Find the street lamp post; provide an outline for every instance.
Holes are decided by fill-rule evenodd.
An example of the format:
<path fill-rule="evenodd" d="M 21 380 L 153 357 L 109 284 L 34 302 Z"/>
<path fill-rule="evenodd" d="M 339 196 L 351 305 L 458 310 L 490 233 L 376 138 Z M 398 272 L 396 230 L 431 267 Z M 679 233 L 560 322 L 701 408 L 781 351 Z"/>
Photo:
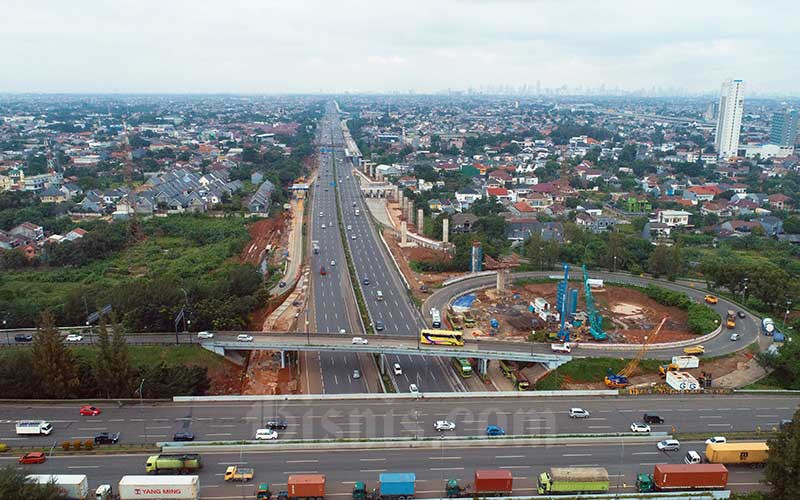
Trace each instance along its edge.
<path fill-rule="evenodd" d="M 145 380 L 143 377 L 137 390 L 139 394 L 140 402 L 140 412 L 141 416 L 143 417 L 143 387 Z M 142 417 L 143 426 L 143 433 L 145 440 L 145 444 L 148 441 L 146 427 L 146 421 Z"/>
<path fill-rule="evenodd" d="M 310 345 L 310 333 L 309 324 L 308 313 L 308 309 L 305 309 L 305 326 L 307 337 L 307 345 Z"/>
<path fill-rule="evenodd" d="M 10 338 L 9 333 L 7 329 L 7 320 L 5 319 L 3 319 L 3 328 L 5 331 L 6 336 L 7 340 L 7 344 L 10 344 Z"/>
<path fill-rule="evenodd" d="M 786 302 L 786 308 L 783 323 L 784 328 L 786 328 L 786 325 L 789 312 L 790 312 L 791 302 L 792 301 L 788 300 Z"/>

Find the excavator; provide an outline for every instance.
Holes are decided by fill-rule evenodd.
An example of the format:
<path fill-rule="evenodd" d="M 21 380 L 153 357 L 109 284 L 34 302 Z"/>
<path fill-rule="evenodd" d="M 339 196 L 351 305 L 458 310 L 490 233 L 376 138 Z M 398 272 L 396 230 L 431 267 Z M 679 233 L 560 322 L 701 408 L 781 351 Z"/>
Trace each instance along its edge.
<path fill-rule="evenodd" d="M 668 318 L 665 316 L 660 323 L 652 335 L 647 338 L 635 358 L 630 361 L 619 373 L 614 374 L 610 368 L 604 380 L 606 386 L 610 388 L 623 388 L 629 386 L 629 378 L 637 368 L 647 352 L 649 345 L 655 341 Z"/>

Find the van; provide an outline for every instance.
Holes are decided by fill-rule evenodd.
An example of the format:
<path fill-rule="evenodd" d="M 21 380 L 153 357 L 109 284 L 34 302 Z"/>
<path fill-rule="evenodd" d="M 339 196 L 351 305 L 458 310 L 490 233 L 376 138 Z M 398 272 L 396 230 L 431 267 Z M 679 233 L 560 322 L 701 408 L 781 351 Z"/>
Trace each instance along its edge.
<path fill-rule="evenodd" d="M 702 460 L 700 454 L 695 451 L 692 450 L 688 451 L 683 461 L 687 464 L 698 464 L 702 463 Z"/>
<path fill-rule="evenodd" d="M 383 291 L 378 290 L 376 294 L 377 299 L 378 301 L 382 301 L 384 298 L 382 292 Z"/>

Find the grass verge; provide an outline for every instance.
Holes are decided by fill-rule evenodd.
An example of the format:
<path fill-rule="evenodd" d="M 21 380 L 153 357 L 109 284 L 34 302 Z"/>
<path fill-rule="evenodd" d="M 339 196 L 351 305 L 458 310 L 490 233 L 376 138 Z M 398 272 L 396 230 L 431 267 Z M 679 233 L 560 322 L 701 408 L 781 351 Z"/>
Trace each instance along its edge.
<path fill-rule="evenodd" d="M 561 390 L 565 384 L 574 383 L 593 383 L 602 382 L 609 369 L 614 373 L 621 371 L 630 361 L 626 359 L 612 358 L 587 358 L 583 359 L 574 359 L 559 367 L 538 381 L 534 386 L 534 390 Z M 649 373 L 657 373 L 659 365 L 664 362 L 651 359 L 645 359 L 640 362 L 639 366 L 633 375 Z"/>

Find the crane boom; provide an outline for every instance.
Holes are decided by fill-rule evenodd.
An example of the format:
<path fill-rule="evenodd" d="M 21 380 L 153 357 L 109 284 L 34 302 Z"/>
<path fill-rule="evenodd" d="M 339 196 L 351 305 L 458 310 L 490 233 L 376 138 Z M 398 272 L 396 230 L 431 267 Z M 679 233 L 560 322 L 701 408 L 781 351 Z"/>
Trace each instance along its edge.
<path fill-rule="evenodd" d="M 633 373 L 639 365 L 641 361 L 644 357 L 649 347 L 657 338 L 668 318 L 669 317 L 665 316 L 651 336 L 646 339 L 638 353 L 619 373 L 615 374 L 609 370 L 609 374 L 604 378 L 605 385 L 609 387 L 626 387 L 629 383 L 628 379 Z"/>

